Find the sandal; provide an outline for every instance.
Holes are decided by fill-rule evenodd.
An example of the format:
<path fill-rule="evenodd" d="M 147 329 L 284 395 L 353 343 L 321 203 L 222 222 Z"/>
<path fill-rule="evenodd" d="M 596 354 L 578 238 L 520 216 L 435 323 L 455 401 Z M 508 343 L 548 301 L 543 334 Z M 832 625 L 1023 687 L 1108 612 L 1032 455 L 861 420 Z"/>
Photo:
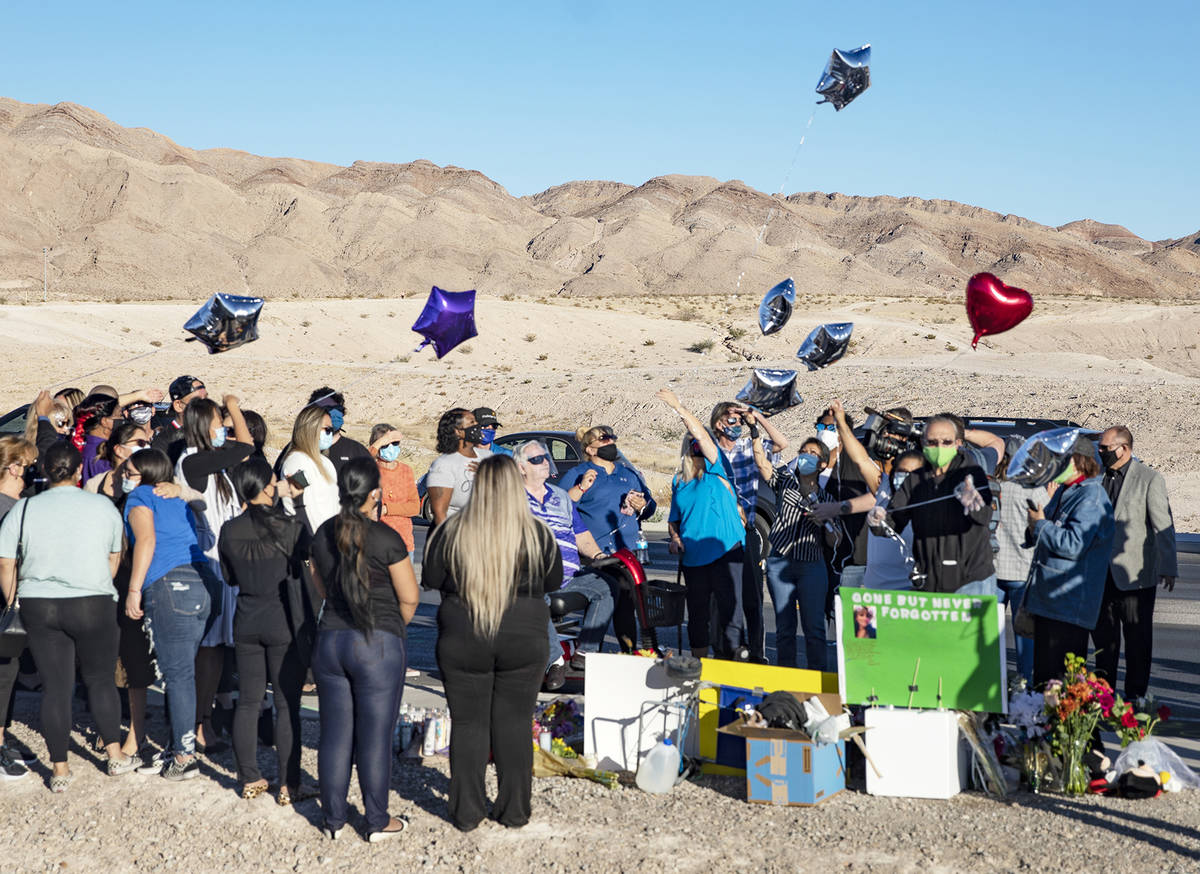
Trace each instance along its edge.
<path fill-rule="evenodd" d="M 294 791 L 285 786 L 280 788 L 277 798 L 277 804 L 280 806 L 288 806 L 318 797 L 320 793 L 316 788 L 302 785 L 294 790 Z"/>
<path fill-rule="evenodd" d="M 65 792 L 72 781 L 73 775 L 69 773 L 65 775 L 51 775 L 49 783 L 49 788 L 52 793 L 60 794 Z"/>
<path fill-rule="evenodd" d="M 241 796 L 243 800 L 252 800 L 263 794 L 269 789 L 269 784 L 265 781 L 260 782 L 245 784 L 242 789 Z"/>

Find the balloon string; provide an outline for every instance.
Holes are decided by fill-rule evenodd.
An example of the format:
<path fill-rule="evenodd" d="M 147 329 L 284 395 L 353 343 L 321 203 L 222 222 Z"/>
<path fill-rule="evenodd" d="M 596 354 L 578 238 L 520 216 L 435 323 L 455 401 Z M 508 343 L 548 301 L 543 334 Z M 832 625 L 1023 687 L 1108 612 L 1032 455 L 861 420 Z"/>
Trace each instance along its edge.
<path fill-rule="evenodd" d="M 46 390 L 51 390 L 68 385 L 78 380 L 120 367 L 156 354 L 161 350 L 157 348 L 148 352 L 133 357 L 117 363 L 108 365 L 89 372 L 71 378 L 51 386 Z"/>
<path fill-rule="evenodd" d="M 795 150 L 790 164 L 786 173 L 775 194 L 777 196 L 784 193 L 793 172 L 798 162 L 799 157 L 806 140 L 807 132 L 811 127 L 816 115 L 816 110 L 814 109 L 805 126 L 805 132 L 801 137 Z M 756 257 L 760 245 L 765 237 L 766 232 L 778 209 L 772 197 L 773 202 L 765 220 L 756 235 L 754 248 L 752 252 L 751 259 Z M 739 274 L 735 285 L 740 290 L 740 283 L 747 270 L 743 269 Z"/>

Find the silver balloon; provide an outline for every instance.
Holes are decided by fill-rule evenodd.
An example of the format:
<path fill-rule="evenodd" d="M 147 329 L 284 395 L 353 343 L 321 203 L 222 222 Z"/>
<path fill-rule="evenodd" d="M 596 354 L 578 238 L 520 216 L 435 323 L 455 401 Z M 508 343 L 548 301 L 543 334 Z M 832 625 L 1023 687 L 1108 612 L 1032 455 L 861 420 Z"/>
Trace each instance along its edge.
<path fill-rule="evenodd" d="M 830 102 L 838 112 L 851 102 L 870 86 L 869 68 L 871 51 L 868 43 L 856 50 L 842 50 L 834 49 L 816 89 L 825 99 L 818 103 Z"/>
<path fill-rule="evenodd" d="M 218 293 L 211 298 L 185 323 L 184 328 L 207 346 L 211 354 L 219 353 L 258 339 L 257 321 L 265 300 L 261 298 Z"/>
<path fill-rule="evenodd" d="M 793 279 L 789 277 L 769 290 L 764 297 L 759 306 L 759 321 L 762 334 L 767 335 L 777 332 L 784 327 L 792 315 L 795 296 L 795 285 Z"/>
<path fill-rule="evenodd" d="M 1091 439 L 1100 432 L 1078 427 L 1062 427 L 1037 433 L 1024 442 L 1008 462 L 1006 478 L 1026 487 L 1045 486 L 1065 471 L 1073 454 L 1077 451 L 1096 453 Z"/>
<path fill-rule="evenodd" d="M 804 363 L 811 372 L 835 362 L 844 356 L 848 348 L 853 329 L 853 323 L 833 323 L 819 326 L 811 332 L 799 349 L 796 357 Z"/>
<path fill-rule="evenodd" d="M 755 369 L 750 379 L 740 392 L 736 395 L 736 399 L 769 415 L 803 403 L 803 399 L 797 391 L 797 372 L 793 370 Z"/>

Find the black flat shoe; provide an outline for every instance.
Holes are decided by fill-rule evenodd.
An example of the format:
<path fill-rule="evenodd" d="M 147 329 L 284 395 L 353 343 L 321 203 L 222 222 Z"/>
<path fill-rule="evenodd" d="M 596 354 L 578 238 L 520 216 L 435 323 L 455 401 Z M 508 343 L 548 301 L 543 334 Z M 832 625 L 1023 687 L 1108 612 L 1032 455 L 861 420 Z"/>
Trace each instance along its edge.
<path fill-rule="evenodd" d="M 555 664 L 550 666 L 546 672 L 542 687 L 544 691 L 549 692 L 555 691 L 563 687 L 565 683 L 565 666 L 562 664 Z"/>

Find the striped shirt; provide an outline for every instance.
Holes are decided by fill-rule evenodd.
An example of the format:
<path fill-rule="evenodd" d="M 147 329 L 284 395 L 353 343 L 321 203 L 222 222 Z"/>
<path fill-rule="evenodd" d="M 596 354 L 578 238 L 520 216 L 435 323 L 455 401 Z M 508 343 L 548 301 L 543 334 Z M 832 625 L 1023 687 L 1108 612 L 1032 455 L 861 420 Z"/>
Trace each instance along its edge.
<path fill-rule="evenodd" d="M 732 472 L 733 483 L 739 504 L 745 513 L 748 521 L 753 520 L 756 504 L 760 476 L 754 458 L 752 437 L 738 438 L 730 449 L 720 447 L 728 462 Z M 775 451 L 774 445 L 768 437 L 762 437 L 762 444 L 769 463 L 773 466 L 779 464 L 779 453 Z"/>
<path fill-rule="evenodd" d="M 806 496 L 791 464 L 776 467 L 769 485 L 775 490 L 777 497 L 777 515 L 771 527 L 768 538 L 772 548 L 773 554 L 797 561 L 814 561 L 823 560 L 823 531 L 820 522 L 803 510 L 802 503 Z M 825 490 L 818 487 L 815 491 L 816 502 L 826 502 L 833 499 Z"/>
<path fill-rule="evenodd" d="M 580 559 L 576 539 L 579 534 L 585 533 L 589 530 L 564 489 L 546 482 L 542 501 L 526 490 L 526 495 L 532 514 L 551 529 L 561 553 L 564 576 L 563 585 L 566 586 L 580 569 Z"/>

